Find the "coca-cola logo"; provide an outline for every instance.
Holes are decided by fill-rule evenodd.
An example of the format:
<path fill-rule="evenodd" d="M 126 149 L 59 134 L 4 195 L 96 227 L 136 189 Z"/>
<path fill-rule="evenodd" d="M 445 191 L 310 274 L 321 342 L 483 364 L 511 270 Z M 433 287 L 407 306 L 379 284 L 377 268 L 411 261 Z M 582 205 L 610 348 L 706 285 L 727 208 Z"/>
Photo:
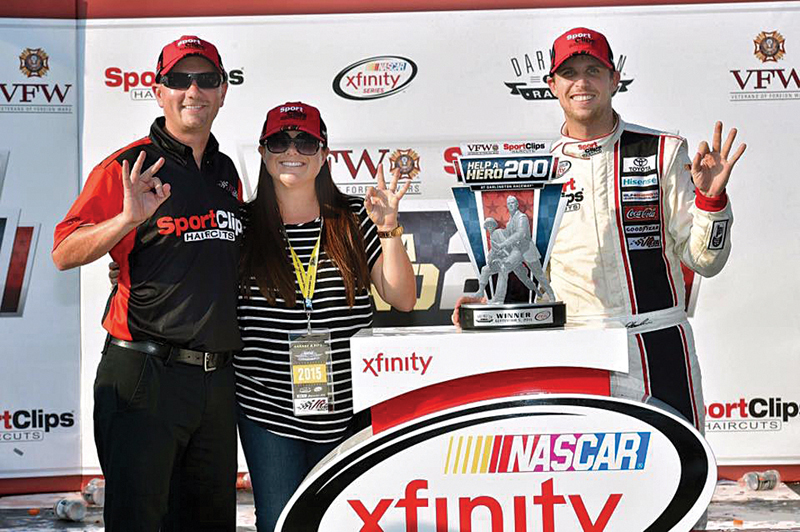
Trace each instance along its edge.
<path fill-rule="evenodd" d="M 624 208 L 624 217 L 626 221 L 642 221 L 657 220 L 659 217 L 659 208 L 655 204 L 650 206 L 633 206 Z"/>

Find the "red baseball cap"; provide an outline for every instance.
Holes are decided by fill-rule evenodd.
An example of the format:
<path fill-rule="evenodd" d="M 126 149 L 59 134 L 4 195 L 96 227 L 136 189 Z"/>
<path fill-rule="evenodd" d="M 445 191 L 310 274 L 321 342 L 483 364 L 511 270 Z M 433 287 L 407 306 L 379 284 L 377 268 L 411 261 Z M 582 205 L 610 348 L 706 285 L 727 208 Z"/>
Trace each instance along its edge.
<path fill-rule="evenodd" d="M 211 43 L 192 35 L 184 35 L 175 41 L 166 45 L 162 50 L 157 63 L 156 71 L 157 75 L 167 74 L 179 61 L 185 57 L 192 55 L 201 56 L 209 61 L 224 75 L 225 73 L 219 53 L 216 47 Z"/>
<path fill-rule="evenodd" d="M 264 142 L 266 138 L 280 131 L 293 130 L 305 132 L 327 144 L 327 131 L 318 109 L 310 105 L 300 102 L 288 102 L 270 110 L 267 114 L 260 138 L 260 142 Z"/>
<path fill-rule="evenodd" d="M 586 28 L 579 27 L 567 31 L 555 40 L 551 49 L 551 67 L 548 75 L 553 75 L 560 65 L 573 56 L 582 54 L 589 55 L 597 59 L 614 72 L 613 54 L 605 36 L 599 32 Z"/>

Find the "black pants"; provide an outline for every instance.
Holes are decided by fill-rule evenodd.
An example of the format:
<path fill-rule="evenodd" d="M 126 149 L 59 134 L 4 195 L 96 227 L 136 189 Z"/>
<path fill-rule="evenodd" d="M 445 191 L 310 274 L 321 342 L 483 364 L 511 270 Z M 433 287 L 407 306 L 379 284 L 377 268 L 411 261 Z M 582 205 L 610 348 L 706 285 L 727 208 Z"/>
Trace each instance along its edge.
<path fill-rule="evenodd" d="M 165 531 L 235 531 L 237 450 L 234 371 L 231 365 L 206 373 L 202 367 L 166 362 L 162 359 L 107 343 L 98 367 L 94 390 L 94 417 L 95 439 L 100 462 L 106 481 L 104 517 L 107 532 L 134 531 L 152 532 Z"/>

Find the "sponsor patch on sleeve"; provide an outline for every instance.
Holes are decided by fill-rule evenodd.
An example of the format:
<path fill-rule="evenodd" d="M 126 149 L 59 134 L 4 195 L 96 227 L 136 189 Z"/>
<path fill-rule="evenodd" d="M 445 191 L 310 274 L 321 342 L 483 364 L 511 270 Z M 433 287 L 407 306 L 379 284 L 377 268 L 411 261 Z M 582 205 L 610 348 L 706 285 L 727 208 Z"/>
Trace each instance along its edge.
<path fill-rule="evenodd" d="M 710 239 L 708 247 L 709 250 L 720 250 L 724 248 L 727 236 L 729 222 L 728 218 L 723 220 L 718 220 L 713 222 Z"/>

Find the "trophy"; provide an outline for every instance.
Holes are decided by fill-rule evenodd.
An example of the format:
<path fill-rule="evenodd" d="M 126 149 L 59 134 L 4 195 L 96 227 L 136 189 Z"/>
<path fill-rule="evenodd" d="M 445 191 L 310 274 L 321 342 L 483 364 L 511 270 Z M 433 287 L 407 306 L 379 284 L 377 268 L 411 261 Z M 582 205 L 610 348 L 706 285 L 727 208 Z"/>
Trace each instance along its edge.
<path fill-rule="evenodd" d="M 558 159 L 549 153 L 549 142 L 529 142 L 472 143 L 461 146 L 461 153 L 454 163 L 457 177 L 463 186 L 452 188 L 455 202 L 451 204 L 451 211 L 474 268 L 479 277 L 478 291 L 467 295 L 477 297 L 488 296 L 488 304 L 466 304 L 460 306 L 460 322 L 463 329 L 534 328 L 551 328 L 563 326 L 566 320 L 565 304 L 557 300 L 545 272 L 557 231 L 566 206 L 566 199 L 562 197 L 562 185 L 550 183 L 557 175 L 559 168 Z"/>

